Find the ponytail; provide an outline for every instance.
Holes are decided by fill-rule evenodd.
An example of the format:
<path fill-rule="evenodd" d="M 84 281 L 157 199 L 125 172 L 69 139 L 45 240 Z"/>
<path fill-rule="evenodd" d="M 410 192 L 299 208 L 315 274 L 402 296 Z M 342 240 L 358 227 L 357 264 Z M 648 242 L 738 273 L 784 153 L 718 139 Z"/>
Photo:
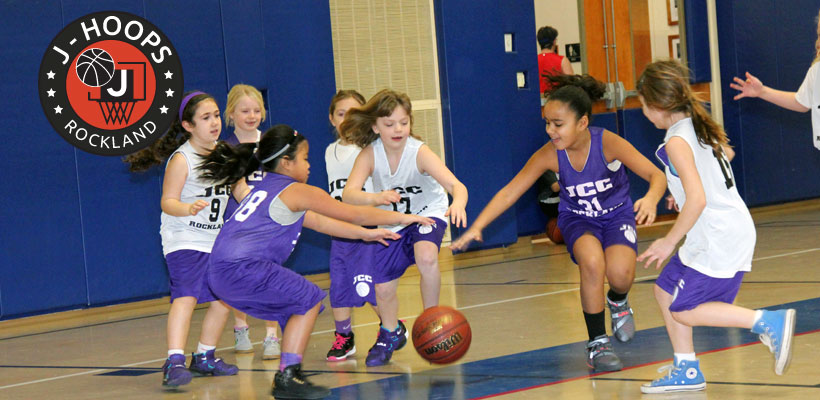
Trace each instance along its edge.
<path fill-rule="evenodd" d="M 266 172 L 274 172 L 282 158 L 293 159 L 300 143 L 307 139 L 288 125 L 278 124 L 269 129 L 263 134 L 257 147 L 256 143 L 248 143 L 240 144 L 234 147 L 224 142 L 219 142 L 214 150 L 204 158 L 198 169 L 203 171 L 202 178 L 218 183 L 225 183 L 232 184 L 260 169 Z"/>
<path fill-rule="evenodd" d="M 815 43 L 815 58 L 812 63 L 812 65 L 820 61 L 820 11 L 819 11 L 815 21 L 817 24 L 817 39 Z"/>
<path fill-rule="evenodd" d="M 165 162 L 170 155 L 190 138 L 191 134 L 182 127 L 182 121 L 186 121 L 193 124 L 197 108 L 203 101 L 210 100 L 215 102 L 215 100 L 211 95 L 201 92 L 194 91 L 187 92 L 181 105 L 181 109 L 174 122 L 165 134 L 158 140 L 149 147 L 127 156 L 122 160 L 129 164 L 129 171 L 134 172 L 146 171 L 153 166 Z"/>
<path fill-rule="evenodd" d="M 592 103 L 601 99 L 606 92 L 606 88 L 605 84 L 588 75 L 551 75 L 546 77 L 552 84 L 551 89 L 547 92 L 548 96 L 547 102 L 556 101 L 562 102 L 575 112 L 577 118 L 579 119 L 584 116 L 591 117 Z"/>
<path fill-rule="evenodd" d="M 649 64 L 639 78 L 637 88 L 639 95 L 643 97 L 645 104 L 649 107 L 668 112 L 682 112 L 691 117 L 694 129 L 699 142 L 704 145 L 708 145 L 718 152 L 722 151 L 721 146 L 729 143 L 724 129 L 714 121 L 689 86 L 688 70 L 677 61 L 669 60 L 667 61 L 659 61 Z"/>

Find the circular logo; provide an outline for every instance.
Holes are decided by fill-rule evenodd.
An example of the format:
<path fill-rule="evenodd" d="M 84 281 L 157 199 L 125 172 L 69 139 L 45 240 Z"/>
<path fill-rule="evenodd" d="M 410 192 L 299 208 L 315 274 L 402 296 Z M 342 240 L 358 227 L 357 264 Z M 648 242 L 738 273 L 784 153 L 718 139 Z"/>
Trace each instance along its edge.
<path fill-rule="evenodd" d="M 698 370 L 694 368 L 688 368 L 686 371 L 686 377 L 689 379 L 693 379 L 697 377 L 698 375 Z"/>
<path fill-rule="evenodd" d="M 41 105 L 48 120 L 60 136 L 76 147 L 93 154 L 113 156 L 124 156 L 146 147 L 163 135 L 174 121 L 183 93 L 184 84 L 181 63 L 175 49 L 168 38 L 153 24 L 142 18 L 128 13 L 109 11 L 86 15 L 68 24 L 51 42 L 42 60 L 38 76 Z"/>
<path fill-rule="evenodd" d="M 433 230 L 433 226 L 431 225 L 419 225 L 419 227 L 418 229 L 420 234 L 428 234 L 432 232 Z"/>
<path fill-rule="evenodd" d="M 355 287 L 357 294 L 361 297 L 366 297 L 370 292 L 370 288 L 368 284 L 364 282 L 359 282 Z"/>
<path fill-rule="evenodd" d="M 626 225 L 624 225 L 624 237 L 632 243 L 636 243 L 636 233 L 632 226 Z"/>

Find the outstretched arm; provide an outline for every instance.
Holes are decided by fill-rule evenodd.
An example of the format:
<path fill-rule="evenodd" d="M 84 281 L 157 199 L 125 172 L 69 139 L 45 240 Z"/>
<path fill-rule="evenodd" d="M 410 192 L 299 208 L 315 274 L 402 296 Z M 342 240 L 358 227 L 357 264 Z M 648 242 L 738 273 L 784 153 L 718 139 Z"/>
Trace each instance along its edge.
<path fill-rule="evenodd" d="M 608 162 L 615 159 L 619 160 L 628 168 L 649 183 L 649 188 L 644 197 L 634 202 L 635 219 L 638 224 L 652 224 L 656 216 L 658 203 L 665 193 L 667 185 L 664 173 L 638 151 L 627 141 L 621 137 L 609 131 L 605 131 L 603 138 L 604 153 Z"/>
<path fill-rule="evenodd" d="M 470 228 L 460 237 L 450 245 L 451 249 L 458 251 L 466 249 L 472 241 L 482 241 L 481 233 L 483 229 L 518 200 L 523 193 L 532 186 L 537 179 L 548 169 L 558 171 L 558 164 L 555 147 L 551 143 L 547 143 L 533 155 L 519 173 L 503 188 L 494 196 L 488 205 L 484 208 Z"/>
<path fill-rule="evenodd" d="M 377 193 L 372 193 L 364 192 L 362 189 L 367 178 L 373 173 L 374 161 L 373 147 L 371 145 L 363 149 L 359 154 L 356 159 L 352 170 L 342 194 L 343 202 L 351 204 L 372 206 L 385 205 L 402 200 L 401 197 L 395 190 L 387 190 Z"/>
<path fill-rule="evenodd" d="M 422 145 L 417 155 L 417 164 L 421 173 L 427 173 L 433 177 L 446 191 L 452 195 L 453 201 L 444 216 L 450 217 L 452 223 L 457 227 L 467 227 L 467 219 L 465 209 L 468 197 L 468 192 L 466 186 L 460 182 L 435 153 L 426 145 Z"/>
<path fill-rule="evenodd" d="M 664 238 L 654 241 L 647 250 L 638 257 L 637 261 L 646 261 L 645 268 L 656 262 L 656 270 L 674 250 L 677 244 L 689 231 L 697 221 L 706 206 L 706 198 L 701 179 L 696 167 L 692 150 L 683 138 L 673 137 L 665 145 L 671 162 L 679 174 L 686 197 L 686 200 L 673 226 Z"/>
<path fill-rule="evenodd" d="M 809 109 L 798 102 L 796 98 L 796 92 L 789 92 L 777 90 L 763 85 L 759 79 L 746 71 L 746 81 L 734 76 L 734 82 L 730 83 L 730 87 L 740 92 L 734 98 L 735 101 L 745 97 L 757 97 L 779 106 L 793 111 L 802 112 L 807 112 Z"/>
<path fill-rule="evenodd" d="M 377 241 L 388 247 L 388 243 L 384 239 L 389 239 L 394 240 L 400 238 L 400 234 L 384 229 L 367 229 L 363 227 L 321 215 L 311 211 L 307 211 L 305 217 L 303 225 L 310 229 L 336 237 L 352 239 L 359 239 L 367 241 Z"/>
<path fill-rule="evenodd" d="M 430 225 L 434 223 L 432 219 L 412 214 L 404 214 L 396 212 L 383 210 L 378 208 L 365 206 L 355 206 L 337 201 L 326 192 L 316 187 L 299 183 L 294 183 L 286 188 L 279 196 L 291 211 L 311 211 L 325 216 L 359 225 L 407 225 L 415 223 Z"/>

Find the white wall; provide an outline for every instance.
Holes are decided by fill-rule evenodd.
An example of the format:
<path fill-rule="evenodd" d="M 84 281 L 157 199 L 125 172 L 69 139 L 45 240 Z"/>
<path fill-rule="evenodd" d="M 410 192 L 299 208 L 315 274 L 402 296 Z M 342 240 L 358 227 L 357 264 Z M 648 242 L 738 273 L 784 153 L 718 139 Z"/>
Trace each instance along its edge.
<path fill-rule="evenodd" d="M 667 4 L 668 0 L 648 0 L 650 24 L 652 49 L 652 56 L 653 60 L 666 59 L 670 58 L 669 52 L 668 37 L 671 35 L 679 35 L 679 25 L 668 25 Z M 676 0 L 681 3 L 683 0 Z"/>
<path fill-rule="evenodd" d="M 557 43 L 559 47 L 559 54 L 565 55 L 565 45 L 569 43 L 580 43 L 580 31 L 578 13 L 578 5 L 576 0 L 534 0 L 536 31 L 541 27 L 547 25 L 551 26 L 558 31 Z M 577 73 L 582 73 L 582 62 L 576 62 L 571 64 L 574 72 Z M 539 53 L 541 51 L 537 42 L 533 44 Z"/>

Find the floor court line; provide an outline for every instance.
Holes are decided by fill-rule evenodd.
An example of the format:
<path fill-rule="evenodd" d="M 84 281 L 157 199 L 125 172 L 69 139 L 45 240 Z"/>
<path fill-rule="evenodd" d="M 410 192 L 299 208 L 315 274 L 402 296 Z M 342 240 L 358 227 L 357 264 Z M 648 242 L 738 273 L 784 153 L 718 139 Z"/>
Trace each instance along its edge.
<path fill-rule="evenodd" d="M 712 381 L 708 381 L 706 385 L 728 385 L 751 386 L 759 386 L 782 387 L 812 388 L 820 388 L 820 385 L 815 385 L 807 384 L 803 385 L 799 384 L 785 384 L 771 383 L 749 382 L 730 382 Z M 650 380 L 642 379 L 595 377 L 590 380 L 605 381 L 613 381 L 636 382 L 650 382 Z"/>
<path fill-rule="evenodd" d="M 470 309 L 511 302 L 524 300 L 569 292 L 580 290 L 578 288 L 567 289 L 508 299 L 484 303 L 457 308 L 460 310 Z M 46 382 L 86 375 L 90 375 L 106 371 L 106 369 L 96 369 L 91 371 L 87 371 L 41 379 L 0 386 L 0 390 L 33 384 Z M 754 261 L 763 260 L 805 253 L 820 250 L 820 248 L 813 248 L 808 249 L 752 259 Z M 141 365 L 153 363 L 158 363 L 165 360 L 165 358 L 161 358 L 117 366 L 117 368 L 124 369 Z M 639 278 L 635 280 L 636 283 L 657 278 L 657 275 L 653 275 Z M 315 335 L 334 332 L 334 328 L 329 330 L 315 331 L 310 335 Z M 379 322 L 372 322 L 368 323 L 354 325 L 354 327 L 362 327 L 375 325 Z M 416 315 L 400 317 L 402 319 L 414 319 Z M 220 351 L 231 349 L 233 347 L 225 347 L 217 349 Z M 513 262 L 519 260 L 507 260 L 506 262 Z M 262 342 L 256 342 L 253 344 L 258 344 Z"/>

